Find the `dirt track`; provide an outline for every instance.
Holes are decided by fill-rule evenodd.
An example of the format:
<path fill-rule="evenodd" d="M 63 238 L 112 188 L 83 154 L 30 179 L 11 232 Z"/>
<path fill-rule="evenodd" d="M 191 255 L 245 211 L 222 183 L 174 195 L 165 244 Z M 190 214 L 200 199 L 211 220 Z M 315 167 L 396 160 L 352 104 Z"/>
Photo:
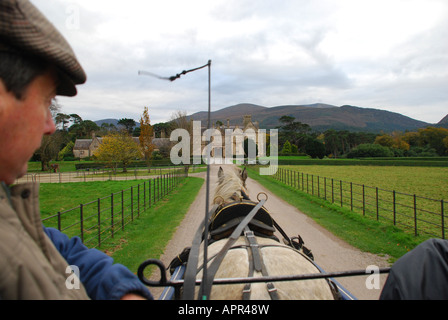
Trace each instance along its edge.
<path fill-rule="evenodd" d="M 301 235 L 307 247 L 311 249 L 315 258 L 315 262 L 327 272 L 364 269 L 371 264 L 380 267 L 389 266 L 386 258 L 360 251 L 333 235 L 295 208 L 276 196 L 252 179 L 247 179 L 247 185 L 250 197 L 254 200 L 259 192 L 264 192 L 269 196 L 265 206 L 270 212 L 274 218 L 289 236 Z M 164 254 L 161 259 L 167 266 L 175 256 L 192 243 L 194 233 L 204 217 L 206 192 L 205 182 L 203 186 L 184 219 L 166 248 Z M 380 289 L 366 289 L 366 276 L 345 277 L 336 279 L 359 300 L 371 300 L 378 299 L 387 276 L 383 273 L 380 277 L 381 282 Z M 220 165 L 212 165 L 210 172 L 210 192 L 212 197 L 217 179 L 217 171 Z M 156 300 L 163 290 L 158 288 L 150 288 Z M 224 170 L 228 169 L 231 165 L 223 165 Z M 205 178 L 206 174 L 201 172 L 200 176 Z"/>

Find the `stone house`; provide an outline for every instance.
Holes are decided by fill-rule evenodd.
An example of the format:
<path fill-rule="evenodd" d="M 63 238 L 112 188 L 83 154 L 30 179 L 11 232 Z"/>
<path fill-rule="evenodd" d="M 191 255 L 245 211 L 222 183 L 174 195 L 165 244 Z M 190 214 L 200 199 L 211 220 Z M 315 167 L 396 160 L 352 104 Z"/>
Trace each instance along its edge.
<path fill-rule="evenodd" d="M 76 139 L 73 149 L 73 153 L 75 158 L 79 158 L 81 159 L 92 156 L 99 147 L 102 142 L 102 138 L 98 137 L 94 134 L 92 134 L 92 139 Z M 155 147 L 154 151 L 158 151 L 161 147 L 169 142 L 169 138 L 154 138 L 153 143 Z M 139 137 L 132 137 L 135 143 L 139 145 Z"/>
<path fill-rule="evenodd" d="M 231 120 L 227 119 L 226 124 L 220 125 L 213 125 L 213 129 L 217 129 L 220 133 L 222 138 L 222 145 L 214 145 L 212 142 L 211 149 L 211 155 L 220 154 L 223 158 L 226 154 L 225 135 L 225 130 L 230 129 L 234 131 L 240 129 L 244 134 L 246 131 L 251 129 L 255 134 L 255 139 L 258 139 L 258 135 L 259 125 L 258 121 L 252 121 L 252 116 L 250 115 L 243 116 L 243 121 L 242 125 L 230 125 L 230 121 Z M 265 146 L 263 143 L 259 143 L 259 141 L 254 141 L 257 145 L 258 152 L 257 156 L 265 156 Z M 236 142 L 233 138 L 232 145 L 233 155 L 237 154 L 236 153 Z M 201 146 L 201 150 L 205 147 L 207 143 L 202 138 Z M 206 128 L 202 126 L 201 131 L 202 135 Z"/>
<path fill-rule="evenodd" d="M 218 129 L 222 137 L 222 145 L 212 145 L 212 157 L 215 153 L 220 154 L 224 157 L 225 153 L 225 130 L 228 129 L 234 130 L 241 129 L 244 133 L 251 128 L 255 133 L 256 140 L 258 137 L 259 124 L 257 121 L 253 122 L 250 114 L 243 116 L 243 122 L 241 126 L 237 125 L 230 125 L 230 120 L 227 118 L 227 123 L 219 126 L 214 124 L 214 129 Z M 76 139 L 73 151 L 75 158 L 84 158 L 92 156 L 99 147 L 102 142 L 102 138 L 92 134 L 92 139 Z M 170 148 L 173 144 L 170 140 L 170 138 L 166 138 L 163 133 L 161 138 L 155 138 L 155 134 L 152 142 L 155 146 L 153 151 L 165 151 L 161 153 L 167 153 L 166 150 Z M 257 144 L 258 152 L 258 156 L 265 156 L 265 145 L 257 141 L 253 141 Z M 208 143 L 203 139 L 201 139 L 201 151 Z M 233 139 L 233 150 L 235 156 L 236 144 L 235 139 Z M 139 137 L 133 137 L 134 141 L 139 144 Z M 205 127 L 201 127 L 201 136 L 207 128 Z"/>
<path fill-rule="evenodd" d="M 102 137 L 96 137 L 94 134 L 92 139 L 76 139 L 73 149 L 73 153 L 75 158 L 80 158 L 80 159 L 92 156 L 94 153 L 98 148 L 102 141 Z"/>

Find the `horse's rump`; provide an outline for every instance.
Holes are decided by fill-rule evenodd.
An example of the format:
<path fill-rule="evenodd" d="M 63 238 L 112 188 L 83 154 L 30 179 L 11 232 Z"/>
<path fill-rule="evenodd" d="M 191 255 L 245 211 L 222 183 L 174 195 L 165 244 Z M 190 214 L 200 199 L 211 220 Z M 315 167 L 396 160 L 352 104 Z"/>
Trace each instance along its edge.
<path fill-rule="evenodd" d="M 244 284 L 214 285 L 210 288 L 212 278 L 235 278 L 279 276 L 320 273 L 319 268 L 307 257 L 295 248 L 293 241 L 277 225 L 263 205 L 267 198 L 257 202 L 251 202 L 245 184 L 247 174 L 245 170 L 230 170 L 226 173 L 221 167 L 218 172 L 218 182 L 215 192 L 213 213 L 211 217 L 210 230 L 207 230 L 207 240 L 210 240 L 207 250 L 207 282 L 196 289 L 196 297 L 198 290 L 202 289 L 207 298 L 221 300 L 234 299 L 232 300 L 251 299 L 258 300 L 265 299 L 320 300 L 336 298 L 335 288 L 328 279 L 301 280 Z M 188 273 L 188 297 L 192 294 L 191 282 L 196 270 L 196 279 L 202 279 L 202 273 L 203 266 L 191 265 Z M 274 235 L 274 225 L 292 246 L 281 244 Z M 198 258 L 197 254 L 199 248 L 195 246 L 194 262 L 203 263 L 204 248 L 201 244 Z M 197 235 L 196 246 L 199 239 Z"/>
<path fill-rule="evenodd" d="M 282 276 L 287 275 L 320 273 L 319 269 L 314 265 L 312 261 L 296 250 L 271 239 L 257 237 L 257 241 L 266 270 L 269 276 Z M 316 279 L 312 280 L 302 280 L 275 282 L 274 286 L 279 299 L 286 300 L 325 300 L 334 299 L 336 295 L 335 289 L 329 281 L 325 279 Z M 243 235 L 237 241 L 228 251 L 217 272 L 214 278 L 243 278 L 248 276 L 250 268 L 250 258 L 249 248 Z M 222 285 L 214 285 L 211 292 L 210 299 L 223 300 L 242 300 L 245 283 L 240 284 Z M 267 287 L 267 283 L 252 283 L 250 286 L 250 299 L 257 300 L 262 300 L 271 299 Z M 212 261 L 214 256 L 219 252 L 226 242 L 225 239 L 211 244 L 208 248 L 209 266 Z M 201 280 L 202 274 L 202 266 L 196 278 Z M 203 261 L 203 249 L 200 253 L 199 261 Z M 254 277 L 261 277 L 262 273 L 254 272 Z"/>

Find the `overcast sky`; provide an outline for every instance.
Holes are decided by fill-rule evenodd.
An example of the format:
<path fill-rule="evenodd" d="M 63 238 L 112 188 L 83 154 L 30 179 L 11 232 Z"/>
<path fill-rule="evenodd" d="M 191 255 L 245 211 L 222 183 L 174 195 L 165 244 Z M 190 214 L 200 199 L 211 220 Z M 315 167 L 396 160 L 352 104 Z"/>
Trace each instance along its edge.
<path fill-rule="evenodd" d="M 167 77 L 205 64 L 211 59 L 212 111 L 240 103 L 251 103 L 269 107 L 294 104 L 325 103 L 338 106 L 347 104 L 361 107 L 383 109 L 400 113 L 416 119 L 432 123 L 440 121 L 448 112 L 448 1 L 444 0 L 190 0 L 125 0 L 31 0 L 61 32 L 72 46 L 88 76 L 87 83 L 79 87 L 76 98 L 58 98 L 64 113 L 76 113 L 84 119 L 131 118 L 138 122 L 146 105 L 149 109 L 152 124 L 169 120 L 172 114 L 179 110 L 190 114 L 208 109 L 208 77 L 207 68 L 188 74 L 173 82 L 163 81 L 153 77 L 138 75 L 139 69 Z"/>

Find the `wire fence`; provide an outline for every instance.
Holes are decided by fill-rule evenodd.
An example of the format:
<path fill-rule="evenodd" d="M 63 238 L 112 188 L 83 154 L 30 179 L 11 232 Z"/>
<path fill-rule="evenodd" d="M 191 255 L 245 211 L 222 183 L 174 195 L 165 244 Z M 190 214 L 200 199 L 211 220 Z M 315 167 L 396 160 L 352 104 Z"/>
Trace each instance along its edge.
<path fill-rule="evenodd" d="M 343 207 L 348 208 L 352 211 L 375 219 L 378 221 L 384 221 L 412 232 L 416 236 L 424 233 L 428 235 L 445 239 L 447 228 L 445 225 L 447 201 L 399 192 L 394 190 L 386 190 L 381 188 L 319 176 L 283 168 L 278 168 L 277 172 L 272 174 L 271 177 L 289 186 Z"/>
<path fill-rule="evenodd" d="M 172 169 L 158 176 L 131 187 L 111 194 L 105 197 L 99 198 L 70 209 L 42 218 L 42 223 L 47 227 L 53 227 L 64 233 L 69 237 L 78 236 L 87 247 L 100 247 L 103 242 L 109 238 L 113 238 L 116 232 L 124 230 L 126 225 L 130 223 L 140 216 L 140 214 L 151 207 L 169 193 L 185 179 L 188 175 L 187 171 L 183 168 L 179 169 Z"/>

